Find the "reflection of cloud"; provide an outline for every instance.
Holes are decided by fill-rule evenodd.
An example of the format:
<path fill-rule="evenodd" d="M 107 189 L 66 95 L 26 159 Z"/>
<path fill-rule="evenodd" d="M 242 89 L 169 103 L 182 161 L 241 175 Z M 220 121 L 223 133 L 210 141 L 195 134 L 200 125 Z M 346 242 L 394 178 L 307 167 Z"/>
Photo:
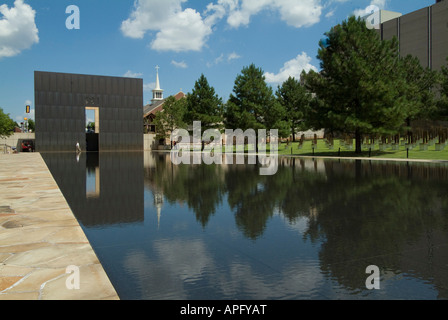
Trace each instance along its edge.
<path fill-rule="evenodd" d="M 307 297 L 314 298 L 324 298 L 321 294 L 322 287 L 323 287 L 327 280 L 320 270 L 319 264 L 319 260 L 297 263 L 291 265 L 283 272 L 279 287 L 279 294 L 286 292 L 291 295 L 283 298 L 291 298 L 298 297 L 303 298 Z"/>
<path fill-rule="evenodd" d="M 141 251 L 133 252 L 126 257 L 125 264 L 127 271 L 137 279 L 141 287 L 142 299 L 148 298 L 155 299 L 179 299 L 183 300 L 191 298 L 185 288 L 185 283 L 204 281 L 204 283 L 212 284 L 223 297 L 231 299 L 240 296 L 245 296 L 251 299 L 274 299 L 303 297 L 319 297 L 318 293 L 323 284 L 324 276 L 320 273 L 319 262 L 314 260 L 306 262 L 294 261 L 280 270 L 275 270 L 260 262 L 249 263 L 246 256 L 230 255 L 228 264 L 217 264 L 207 250 L 205 243 L 200 240 L 182 240 L 170 240 L 156 241 L 153 246 L 157 257 L 151 258 Z"/>
<path fill-rule="evenodd" d="M 297 231 L 300 234 L 305 234 L 307 231 L 308 230 L 309 218 L 305 217 L 299 217 L 293 221 L 287 220 L 285 220 L 285 224 L 287 228 Z"/>
<path fill-rule="evenodd" d="M 198 240 L 188 241 L 174 240 L 170 241 L 156 242 L 154 246 L 162 259 L 162 264 L 168 267 L 171 273 L 177 274 L 182 280 L 194 280 L 200 278 L 202 275 L 204 268 L 213 264 L 211 259 L 208 255 L 204 243 Z"/>
<path fill-rule="evenodd" d="M 137 279 L 140 286 L 136 291 L 140 291 L 141 296 L 138 298 L 143 299 L 155 298 L 186 299 L 186 295 L 183 291 L 183 282 L 176 279 L 175 275 L 169 272 L 164 265 L 148 258 L 145 253 L 140 251 L 138 252 L 133 252 L 128 255 L 125 260 L 124 265 L 128 273 L 132 274 L 132 277 Z M 177 296 L 169 296 L 174 294 Z"/>
<path fill-rule="evenodd" d="M 198 240 L 166 240 L 164 241 L 155 241 L 154 247 L 158 257 L 157 261 L 150 259 L 142 252 L 137 252 L 129 255 L 125 261 L 125 265 L 131 274 L 136 274 L 141 284 L 142 289 L 143 298 L 150 298 L 186 299 L 187 295 L 184 291 L 183 284 L 187 282 L 199 280 L 203 277 L 204 271 L 207 268 L 214 269 L 212 260 L 207 253 L 204 243 Z M 152 292 L 153 288 L 158 292 Z"/>
<path fill-rule="evenodd" d="M 257 273 L 256 269 L 243 261 L 238 261 L 231 264 L 228 276 L 222 273 L 216 274 L 218 278 L 216 282 L 226 297 L 231 298 L 238 296 L 246 296 L 255 300 L 278 299 L 313 298 L 319 298 L 319 292 L 325 281 L 324 276 L 321 274 L 318 260 L 309 263 L 297 262 L 289 265 L 279 273 L 274 271 L 268 275 Z"/>

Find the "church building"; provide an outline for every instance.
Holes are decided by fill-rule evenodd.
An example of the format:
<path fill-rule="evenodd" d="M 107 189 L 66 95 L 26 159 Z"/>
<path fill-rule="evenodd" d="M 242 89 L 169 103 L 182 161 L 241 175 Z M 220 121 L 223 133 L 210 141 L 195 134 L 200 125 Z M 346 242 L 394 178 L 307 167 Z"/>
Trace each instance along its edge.
<path fill-rule="evenodd" d="M 159 71 L 160 67 L 156 67 L 157 72 L 156 79 L 156 83 L 155 87 L 152 91 L 153 93 L 153 97 L 150 104 L 146 105 L 143 109 L 144 123 L 144 132 L 147 134 L 157 132 L 154 124 L 154 120 L 156 117 L 157 113 L 163 111 L 164 104 L 166 100 L 164 97 L 164 90 L 160 88 Z M 174 96 L 177 101 L 187 96 L 181 91 Z"/>

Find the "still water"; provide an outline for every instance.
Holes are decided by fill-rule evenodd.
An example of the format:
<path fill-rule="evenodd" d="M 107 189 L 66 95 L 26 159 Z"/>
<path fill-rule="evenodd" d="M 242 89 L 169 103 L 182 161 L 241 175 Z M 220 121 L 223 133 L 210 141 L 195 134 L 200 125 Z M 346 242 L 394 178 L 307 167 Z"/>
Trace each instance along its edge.
<path fill-rule="evenodd" d="M 172 165 L 168 154 L 142 153 L 93 153 L 77 157 L 73 154 L 42 154 L 45 160 L 93 247 L 121 299 L 184 300 L 213 300 L 372 299 L 448 299 L 448 165 L 438 164 L 280 158 L 278 174 L 271 176 L 260 176 L 258 165 Z M 370 265 L 378 266 L 380 271 L 379 290 L 366 289 L 367 269 Z"/>

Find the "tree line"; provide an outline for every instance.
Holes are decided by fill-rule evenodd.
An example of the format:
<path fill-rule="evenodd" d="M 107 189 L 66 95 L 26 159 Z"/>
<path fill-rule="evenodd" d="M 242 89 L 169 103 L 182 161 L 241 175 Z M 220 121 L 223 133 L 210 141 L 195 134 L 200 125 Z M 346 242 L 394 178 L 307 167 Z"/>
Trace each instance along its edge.
<path fill-rule="evenodd" d="M 410 131 L 411 122 L 415 120 L 448 120 L 448 64 L 438 71 L 423 67 L 415 56 L 400 56 L 398 39 L 382 40 L 376 31 L 367 28 L 365 22 L 361 18 L 351 17 L 326 33 L 327 40 L 319 42 L 318 58 L 320 62 L 320 71 L 302 72 L 300 79 L 290 77 L 274 91 L 266 82 L 263 70 L 253 64 L 243 68 L 240 74 L 236 77 L 232 93 L 225 104 L 203 74 L 196 82 L 192 91 L 186 98 L 177 101 L 172 97 L 168 98 L 164 106 L 164 112 L 158 113 L 155 121 L 158 138 L 168 138 L 170 132 L 176 128 L 187 128 L 194 121 L 202 121 L 202 130 L 215 129 L 277 129 L 281 138 L 291 137 L 295 140 L 296 132 L 311 129 L 318 130 L 325 129 L 327 133 L 335 135 L 346 134 L 355 138 L 357 154 L 361 152 L 362 138 L 367 135 L 389 135 L 402 134 Z"/>
<path fill-rule="evenodd" d="M 201 121 L 203 131 L 210 129 L 241 129 L 268 130 L 277 129 L 281 138 L 295 137 L 296 132 L 310 129 L 319 130 L 324 129 L 330 135 L 346 134 L 355 138 L 357 154 L 361 152 L 362 137 L 369 135 L 386 135 L 405 134 L 410 132 L 412 120 L 448 120 L 448 64 L 437 71 L 422 67 L 418 59 L 410 55 L 404 57 L 400 56 L 398 39 L 381 40 L 377 32 L 367 28 L 364 21 L 360 18 L 350 17 L 326 33 L 327 40 L 319 42 L 318 58 L 320 62 L 320 71 L 302 72 L 300 79 L 290 77 L 274 91 L 266 82 L 263 70 L 253 64 L 243 68 L 236 78 L 232 92 L 226 102 L 216 94 L 214 87 L 209 84 L 207 78 L 202 74 L 187 97 L 176 101 L 174 97 L 169 97 L 164 104 L 164 111 L 158 113 L 154 122 L 158 139 L 169 138 L 170 133 L 177 128 L 188 128 L 195 121 Z M 0 108 L 0 136 L 9 136 L 14 128 L 14 122 Z"/>

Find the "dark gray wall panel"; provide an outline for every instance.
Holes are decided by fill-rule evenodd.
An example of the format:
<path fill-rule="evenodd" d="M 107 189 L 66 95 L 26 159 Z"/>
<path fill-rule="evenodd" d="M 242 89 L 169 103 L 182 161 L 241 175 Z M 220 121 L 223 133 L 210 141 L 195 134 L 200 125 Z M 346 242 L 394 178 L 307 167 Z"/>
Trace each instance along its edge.
<path fill-rule="evenodd" d="M 399 19 L 394 19 L 383 23 L 382 28 L 382 36 L 383 40 L 390 40 L 394 37 L 396 37 L 398 40 L 398 23 Z"/>
<path fill-rule="evenodd" d="M 100 120 L 100 134 L 99 143 L 101 151 L 143 150 L 143 79 L 124 78 L 43 72 L 35 71 L 36 138 L 36 150 L 40 152 L 51 151 L 74 151 L 76 142 L 80 143 L 81 147 L 85 150 L 85 110 L 87 106 L 99 108 Z"/>
<path fill-rule="evenodd" d="M 425 8 L 400 17 L 400 50 L 402 57 L 410 54 L 417 57 L 423 67 L 428 67 L 428 61 L 429 25 L 429 8 Z"/>
<path fill-rule="evenodd" d="M 432 47 L 432 68 L 435 70 L 440 70 L 441 66 L 446 65 L 447 61 L 448 53 L 448 1 L 443 1 L 432 6 L 432 20 L 431 18 L 432 26 Z"/>

